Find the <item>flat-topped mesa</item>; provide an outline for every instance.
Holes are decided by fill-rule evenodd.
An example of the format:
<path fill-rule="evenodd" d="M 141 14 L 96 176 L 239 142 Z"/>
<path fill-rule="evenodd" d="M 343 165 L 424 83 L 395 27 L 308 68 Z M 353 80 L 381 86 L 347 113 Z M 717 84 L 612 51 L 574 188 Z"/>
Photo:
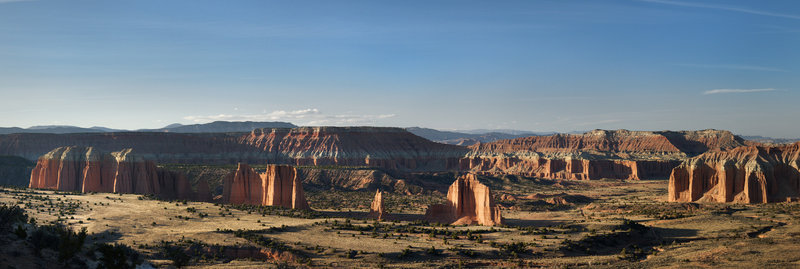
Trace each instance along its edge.
<path fill-rule="evenodd" d="M 369 216 L 378 220 L 384 220 L 386 216 L 383 204 L 382 196 L 382 192 L 379 188 L 376 192 L 375 196 L 370 206 Z"/>
<path fill-rule="evenodd" d="M 168 199 L 193 199 L 196 195 L 192 192 L 188 181 L 182 174 L 158 168 L 152 161 L 146 160 L 133 154 L 131 149 L 127 149 L 117 152 L 108 153 L 99 151 L 91 147 L 81 147 L 69 146 L 54 149 L 40 158 L 32 172 L 29 187 L 51 189 L 66 191 L 93 192 L 106 192 L 151 194 Z"/>
<path fill-rule="evenodd" d="M 596 130 L 581 134 L 559 134 L 548 136 L 536 136 L 497 141 L 470 146 L 471 152 L 461 159 L 459 165 L 460 170 L 490 174 L 505 173 L 556 179 L 598 179 L 602 178 L 633 179 L 667 178 L 672 169 L 687 157 L 713 150 L 722 150 L 744 145 L 744 140 L 727 131 L 708 130 L 675 132 L 671 131 L 654 132 L 619 130 L 613 131 Z"/>
<path fill-rule="evenodd" d="M 489 187 L 479 182 L 475 174 L 467 174 L 458 178 L 450 187 L 447 194 L 447 203 L 429 206 L 426 212 L 425 218 L 430 221 L 445 223 L 450 223 L 454 225 L 475 224 L 489 226 L 501 225 L 502 221 L 501 212 L 499 206 L 495 204 L 492 198 L 491 191 Z"/>
<path fill-rule="evenodd" d="M 710 152 L 688 159 L 672 171 L 669 181 L 669 201 L 680 202 L 715 202 L 758 203 L 779 202 L 800 197 L 800 141 L 793 144 L 778 146 L 745 146 L 726 151 L 718 151 Z"/>
<path fill-rule="evenodd" d="M 401 128 L 377 127 L 303 127 L 295 128 L 254 129 L 250 134 L 241 137 L 239 143 L 257 148 L 265 153 L 269 162 L 288 163 L 296 165 L 323 165 L 368 166 L 397 170 L 443 170 L 447 167 L 457 166 L 458 161 L 468 150 L 463 147 L 436 143 L 417 136 Z"/>
<path fill-rule="evenodd" d="M 301 180 L 297 175 L 297 171 L 293 166 L 285 165 L 268 165 L 264 174 L 259 174 L 249 166 L 245 164 L 239 164 L 237 170 L 226 177 L 223 183 L 223 201 L 235 204 L 246 204 L 259 205 L 278 206 L 297 209 L 310 209 L 304 195 Z"/>

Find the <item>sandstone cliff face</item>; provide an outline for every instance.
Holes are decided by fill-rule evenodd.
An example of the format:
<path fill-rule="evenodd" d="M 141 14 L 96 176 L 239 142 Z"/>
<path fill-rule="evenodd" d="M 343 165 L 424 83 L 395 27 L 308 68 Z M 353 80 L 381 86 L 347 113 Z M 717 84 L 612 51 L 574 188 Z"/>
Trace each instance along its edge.
<path fill-rule="evenodd" d="M 239 164 L 237 170 L 224 179 L 223 186 L 223 201 L 236 204 L 244 204 L 278 206 L 299 209 L 310 209 L 304 195 L 301 180 L 297 175 L 297 171 L 294 167 L 286 165 L 268 165 L 266 173 L 259 174 L 246 164 Z"/>
<path fill-rule="evenodd" d="M 70 146 L 57 148 L 42 156 L 37 163 L 31 174 L 29 187 L 51 189 L 66 191 L 135 193 L 140 194 L 153 194 L 166 199 L 193 199 L 195 196 L 185 177 L 181 174 L 157 168 L 154 163 L 137 156 L 129 149 L 111 153 L 102 152 L 90 147 L 80 147 Z"/>
<path fill-rule="evenodd" d="M 448 166 L 454 166 L 467 150 L 462 147 L 435 143 L 419 137 L 399 128 L 373 127 L 304 127 L 288 129 L 256 129 L 248 135 L 240 138 L 239 143 L 257 148 L 268 154 L 268 161 L 280 163 L 288 163 L 296 165 L 322 165 L 365 166 L 378 167 L 395 170 L 440 170 Z"/>
<path fill-rule="evenodd" d="M 226 203 L 260 205 L 262 204 L 264 189 L 261 176 L 247 164 L 239 164 L 237 170 L 223 180 L 223 198 Z"/>
<path fill-rule="evenodd" d="M 420 172 L 464 171 L 478 173 L 509 173 L 550 178 L 591 179 L 607 177 L 624 179 L 667 178 L 672 168 L 684 159 L 710 150 L 731 148 L 742 145 L 742 140 L 729 132 L 712 130 L 677 132 L 608 131 L 598 130 L 579 135 L 562 134 L 521 138 L 474 145 L 468 148 L 431 142 L 399 128 L 357 127 L 305 127 L 297 128 L 257 129 L 249 133 L 186 134 L 164 133 L 30 134 L 0 135 L 0 155 L 15 155 L 33 159 L 59 146 L 68 145 L 90 146 L 97 150 L 106 152 L 129 147 L 137 148 L 137 156 L 145 159 L 173 163 L 227 164 L 232 163 L 257 163 L 265 160 L 271 163 L 298 165 L 343 166 L 370 166 L 395 171 Z M 109 191 L 144 191 L 158 187 L 154 185 L 134 185 L 122 180 L 119 186 L 102 186 Z M 126 170 L 143 172 L 150 168 L 126 165 Z M 88 172 L 96 174 L 106 171 L 101 167 L 91 167 Z M 100 183 L 90 181 L 89 187 Z"/>
<path fill-rule="evenodd" d="M 467 174 L 457 179 L 450 187 L 447 194 L 447 204 L 431 205 L 426 212 L 426 218 L 430 221 L 450 223 L 455 225 L 468 224 L 474 224 L 490 226 L 499 225 L 503 223 L 499 206 L 494 203 L 489 187 L 479 182 L 476 175 L 472 174 Z"/>
<path fill-rule="evenodd" d="M 114 151 L 124 148 L 136 148 L 138 156 L 159 162 L 178 163 L 226 164 L 239 163 L 258 163 L 264 161 L 279 164 L 302 165 L 368 166 L 396 170 L 423 171 L 438 171 L 457 166 L 459 160 L 468 150 L 463 147 L 432 142 L 399 128 L 373 127 L 304 127 L 293 128 L 257 129 L 249 133 L 200 133 L 196 134 L 176 133 L 146 133 L 142 132 L 63 134 L 18 134 L 0 135 L 0 155 L 20 156 L 33 160 L 57 147 L 68 145 L 91 147 L 106 152 Z"/>
<path fill-rule="evenodd" d="M 475 145 L 470 147 L 472 151 L 459 161 L 460 170 L 489 174 L 505 173 L 556 179 L 577 179 L 581 180 L 606 178 L 621 179 L 640 179 L 667 178 L 672 169 L 688 156 L 692 156 L 710 150 L 727 149 L 744 145 L 744 141 L 729 132 L 712 130 L 673 132 L 651 132 L 619 130 L 615 131 L 595 130 L 581 135 L 561 134 L 520 138 Z"/>
<path fill-rule="evenodd" d="M 800 142 L 782 146 L 745 146 L 726 151 L 709 152 L 687 160 L 672 171 L 669 182 L 669 201 L 688 202 L 696 201 L 707 202 L 763 203 L 787 201 L 787 198 L 800 197 Z"/>
<path fill-rule="evenodd" d="M 287 165 L 268 165 L 266 173 L 262 175 L 263 181 L 266 186 L 266 192 L 262 204 L 272 206 L 279 206 L 298 209 L 310 209 L 305 199 L 301 181 L 297 176 L 297 172 L 294 167 Z"/>
<path fill-rule="evenodd" d="M 469 171 L 481 174 L 511 174 L 552 179 L 562 179 L 585 180 L 606 178 L 635 180 L 644 179 L 665 178 L 674 167 L 678 165 L 680 161 L 668 160 L 629 160 L 607 159 L 582 159 L 570 157 L 547 157 L 534 155 L 526 156 L 507 156 L 465 157 L 460 162 L 460 170 Z"/>
<path fill-rule="evenodd" d="M 369 216 L 375 218 L 379 220 L 381 220 L 385 219 L 385 212 L 383 204 L 382 195 L 382 193 L 380 189 L 378 189 L 374 198 L 370 206 L 370 209 Z"/>

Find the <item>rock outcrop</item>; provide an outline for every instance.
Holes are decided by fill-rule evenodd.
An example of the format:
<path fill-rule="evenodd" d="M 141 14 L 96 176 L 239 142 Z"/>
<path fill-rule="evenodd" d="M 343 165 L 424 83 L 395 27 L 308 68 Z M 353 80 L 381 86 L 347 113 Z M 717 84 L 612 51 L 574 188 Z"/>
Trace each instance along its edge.
<path fill-rule="evenodd" d="M 669 131 L 653 132 L 619 130 L 613 131 L 597 130 L 578 135 L 566 134 L 527 137 L 475 144 L 469 148 L 432 142 L 399 128 L 373 127 L 303 127 L 289 128 L 256 129 L 248 133 L 158 133 L 136 132 L 108 133 L 47 134 L 35 133 L 0 135 L 0 155 L 11 155 L 34 159 L 56 147 L 67 145 L 88 146 L 100 151 L 109 152 L 130 147 L 136 148 L 137 157 L 160 162 L 216 164 L 257 163 L 264 161 L 274 164 L 363 167 L 374 167 L 389 171 L 414 172 L 433 172 L 456 171 L 492 174 L 507 173 L 557 179 L 585 179 L 608 178 L 630 179 L 667 178 L 671 169 L 685 159 L 712 150 L 722 150 L 744 145 L 743 140 L 727 131 L 712 130 L 673 132 Z M 93 167 L 91 173 L 102 173 L 103 167 Z M 123 184 L 120 188 L 133 187 Z"/>
<path fill-rule="evenodd" d="M 427 220 L 437 222 L 446 223 L 450 223 L 454 225 L 473 224 L 492 226 L 503 224 L 499 206 L 494 203 L 490 188 L 479 182 L 475 174 L 468 174 L 458 178 L 450 187 L 447 194 L 447 203 L 429 206 L 425 216 Z"/>
<path fill-rule="evenodd" d="M 235 204 L 241 204 L 262 205 L 263 199 L 264 199 L 263 194 L 265 190 L 262 177 L 248 165 L 239 163 L 235 172 L 227 176 L 223 181 L 223 198 L 225 202 Z"/>
<path fill-rule="evenodd" d="M 259 174 L 249 166 L 245 164 L 239 164 L 237 170 L 225 178 L 223 184 L 223 201 L 236 204 L 246 204 L 259 205 L 278 206 L 297 209 L 310 209 L 304 195 L 301 180 L 297 175 L 297 171 L 294 167 L 287 165 L 268 165 L 265 174 Z"/>
<path fill-rule="evenodd" d="M 482 174 L 511 174 L 552 179 L 564 179 L 585 180 L 607 178 L 636 180 L 640 179 L 665 178 L 669 171 L 681 162 L 676 160 L 629 160 L 607 159 L 582 159 L 570 157 L 546 157 L 533 154 L 526 156 L 492 156 L 463 158 L 460 163 L 461 170 Z"/>
<path fill-rule="evenodd" d="M 559 134 L 548 136 L 536 136 L 505 140 L 470 146 L 471 152 L 459 162 L 459 170 L 490 174 L 514 174 L 555 179 L 598 179 L 602 178 L 625 179 L 638 179 L 667 178 L 671 170 L 684 159 L 711 150 L 728 149 L 744 145 L 744 140 L 726 131 L 709 130 L 674 132 L 668 131 L 654 132 L 618 130 L 614 131 L 596 130 L 582 134 Z"/>
<path fill-rule="evenodd" d="M 384 220 L 385 218 L 385 212 L 383 204 L 382 196 L 382 192 L 379 188 L 376 192 L 375 196 L 370 206 L 370 210 L 369 215 L 370 217 L 375 218 L 379 220 Z"/>
<path fill-rule="evenodd" d="M 687 160 L 673 170 L 669 180 L 669 201 L 684 202 L 716 202 L 757 203 L 780 202 L 800 196 L 800 142 L 782 146 L 745 146 L 726 151 L 709 152 Z"/>
<path fill-rule="evenodd" d="M 39 158 L 36 166 L 31 173 L 29 187 L 82 192 L 112 192 L 123 193 L 152 194 L 167 199 L 193 199 L 197 196 L 192 191 L 187 179 L 181 174 L 156 167 L 155 163 L 134 154 L 132 148 L 110 153 L 99 151 L 91 147 L 82 147 L 68 146 L 57 148 Z"/>
<path fill-rule="evenodd" d="M 137 132 L 105 133 L 47 134 L 36 133 L 0 135 L 0 155 L 20 156 L 33 160 L 57 147 L 68 145 L 92 147 L 98 150 L 109 152 L 125 148 L 136 148 L 138 156 L 154 161 L 166 163 L 190 163 L 213 164 L 258 163 L 265 161 L 277 164 L 335 166 L 366 166 L 405 171 L 442 171 L 449 167 L 457 167 L 459 159 L 469 150 L 465 147 L 436 143 L 415 135 L 400 128 L 378 127 L 302 127 L 298 128 L 278 128 L 256 129 L 248 133 L 159 133 Z"/>

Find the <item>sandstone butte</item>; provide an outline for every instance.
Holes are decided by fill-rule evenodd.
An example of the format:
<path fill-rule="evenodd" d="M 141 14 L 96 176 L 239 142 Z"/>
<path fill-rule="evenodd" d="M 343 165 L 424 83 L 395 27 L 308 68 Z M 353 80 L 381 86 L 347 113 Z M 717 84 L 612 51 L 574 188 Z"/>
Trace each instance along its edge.
<path fill-rule="evenodd" d="M 375 218 L 379 220 L 384 220 L 386 216 L 383 204 L 382 196 L 382 192 L 379 188 L 376 192 L 374 199 L 371 204 L 370 207 L 369 216 Z"/>
<path fill-rule="evenodd" d="M 447 195 L 447 202 L 444 204 L 431 205 L 427 210 L 425 216 L 426 219 L 433 222 L 450 223 L 454 225 L 461 225 L 465 224 L 470 225 L 475 224 L 489 226 L 501 225 L 502 221 L 501 212 L 499 206 L 495 204 L 492 198 L 491 191 L 489 187 L 479 182 L 475 174 L 467 174 L 456 179 L 454 183 L 450 186 Z"/>
<path fill-rule="evenodd" d="M 32 171 L 29 187 L 68 191 L 91 192 L 106 192 L 148 194 L 152 194 L 165 199 L 204 199 L 211 196 L 207 182 L 200 182 L 197 193 L 193 192 L 189 182 L 183 174 L 170 171 L 156 167 L 155 163 L 144 159 L 134 154 L 132 149 L 127 149 L 115 152 L 102 152 L 91 147 L 66 146 L 57 148 L 39 158 L 35 167 Z"/>
<path fill-rule="evenodd" d="M 248 165 L 239 163 L 236 171 L 228 175 L 223 181 L 223 200 L 228 203 L 239 204 L 278 206 L 297 209 L 310 209 L 305 198 L 300 177 L 297 176 L 297 171 L 293 166 L 285 165 L 268 165 L 265 173 L 259 174 Z"/>
<path fill-rule="evenodd" d="M 712 150 L 728 149 L 744 145 L 745 141 L 727 131 L 710 130 L 673 132 L 669 131 L 655 132 L 619 130 L 613 131 L 596 130 L 581 134 L 559 134 L 547 136 L 535 136 L 471 145 L 471 152 L 459 161 L 459 170 L 485 174 L 513 174 L 554 179 L 576 179 L 581 180 L 607 178 L 620 179 L 648 179 L 667 178 L 673 168 L 680 164 L 686 158 Z"/>
<path fill-rule="evenodd" d="M 682 202 L 715 202 L 758 203 L 779 202 L 797 198 L 800 194 L 800 141 L 793 144 L 778 146 L 745 146 L 726 151 L 718 151 L 710 152 L 688 159 L 672 170 L 669 182 L 669 201 Z"/>

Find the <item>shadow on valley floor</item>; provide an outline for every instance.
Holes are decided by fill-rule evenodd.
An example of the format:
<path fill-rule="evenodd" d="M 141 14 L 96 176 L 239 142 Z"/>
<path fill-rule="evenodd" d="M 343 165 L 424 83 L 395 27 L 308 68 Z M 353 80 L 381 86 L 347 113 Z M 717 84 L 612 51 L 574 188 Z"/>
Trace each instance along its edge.
<path fill-rule="evenodd" d="M 511 226 L 526 227 L 548 227 L 557 226 L 562 224 L 566 224 L 570 223 L 569 221 L 547 220 L 536 220 L 514 219 L 504 218 L 504 224 Z"/>

